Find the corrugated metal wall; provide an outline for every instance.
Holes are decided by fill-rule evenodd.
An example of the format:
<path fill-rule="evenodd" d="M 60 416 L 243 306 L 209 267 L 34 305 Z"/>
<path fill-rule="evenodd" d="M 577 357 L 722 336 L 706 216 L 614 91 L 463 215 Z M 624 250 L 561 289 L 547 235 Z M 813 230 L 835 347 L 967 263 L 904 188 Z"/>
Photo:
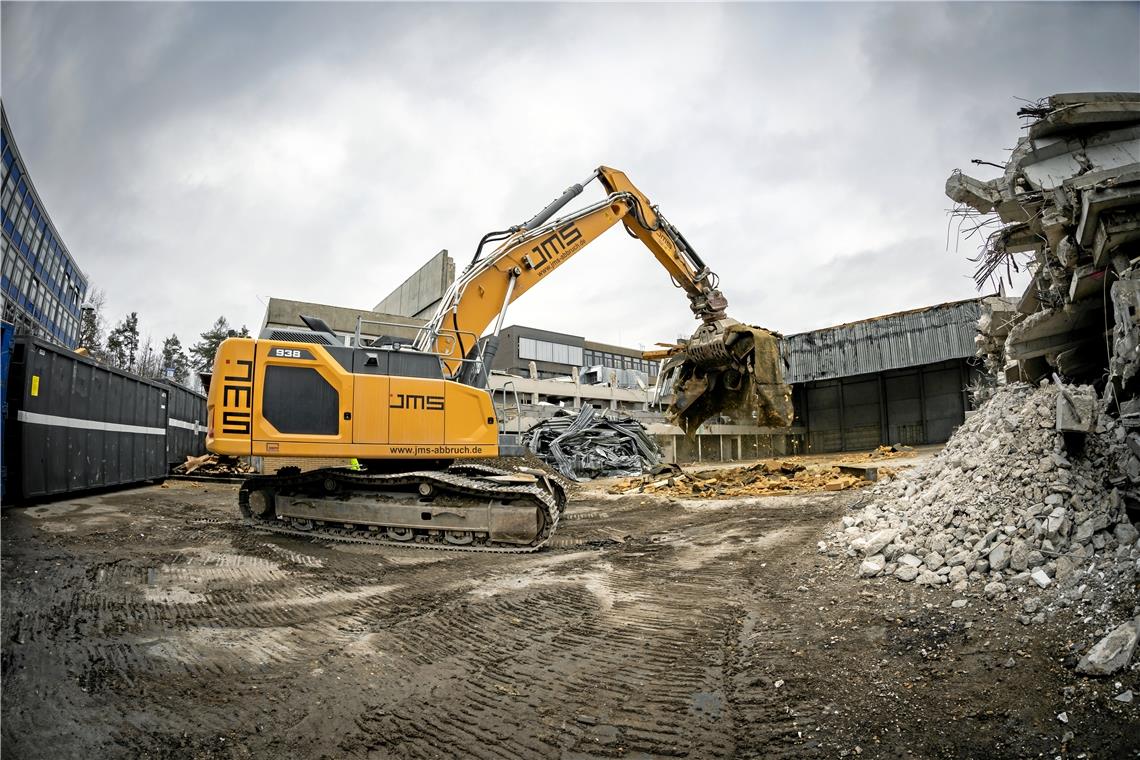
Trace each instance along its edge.
<path fill-rule="evenodd" d="M 785 379 L 791 385 L 937 363 L 974 356 L 975 351 L 976 322 L 980 314 L 980 301 L 969 300 L 788 336 L 782 340 L 782 349 L 789 366 Z"/>
<path fill-rule="evenodd" d="M 800 423 L 806 426 L 808 451 L 813 453 L 871 449 L 882 444 L 928 444 L 945 442 L 963 419 L 969 404 L 965 390 L 977 369 L 963 359 L 866 375 L 815 381 L 794 386 Z"/>

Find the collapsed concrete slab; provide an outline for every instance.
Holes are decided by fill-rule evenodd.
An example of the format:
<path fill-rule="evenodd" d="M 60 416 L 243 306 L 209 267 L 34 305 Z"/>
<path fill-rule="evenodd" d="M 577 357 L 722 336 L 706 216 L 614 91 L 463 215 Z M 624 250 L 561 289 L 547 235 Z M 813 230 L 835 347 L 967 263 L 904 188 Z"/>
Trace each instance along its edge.
<path fill-rule="evenodd" d="M 1054 95 L 1018 111 L 1030 121 L 1027 135 L 1019 140 L 1000 177 L 986 182 L 955 171 L 946 182 L 946 195 L 959 204 L 958 214 L 975 218 L 979 226 L 994 225 L 978 258 L 977 281 L 981 286 L 1006 268 L 1028 268 L 1033 278 L 1013 310 L 1008 299 L 988 299 L 980 325 L 979 350 L 999 377 L 1035 381 L 1059 371 L 1068 381 L 1094 382 L 1108 371 L 1118 397 L 1133 397 L 1140 387 L 1133 388 L 1138 359 L 1137 299 L 1140 270 L 1133 262 L 1140 257 L 1140 93 L 1067 93 Z"/>

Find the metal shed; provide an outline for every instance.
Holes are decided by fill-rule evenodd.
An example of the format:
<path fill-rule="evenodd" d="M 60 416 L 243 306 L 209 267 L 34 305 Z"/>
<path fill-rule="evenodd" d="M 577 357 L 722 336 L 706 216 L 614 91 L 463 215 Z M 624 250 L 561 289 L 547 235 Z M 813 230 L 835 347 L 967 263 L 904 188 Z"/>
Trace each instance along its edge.
<path fill-rule="evenodd" d="M 782 345 L 799 420 L 807 430 L 807 449 L 811 452 L 869 449 L 881 444 L 924 444 L 945 442 L 963 420 L 970 404 L 966 388 L 980 371 L 974 362 L 976 325 L 980 312 L 979 298 L 888 315 L 784 337 Z"/>

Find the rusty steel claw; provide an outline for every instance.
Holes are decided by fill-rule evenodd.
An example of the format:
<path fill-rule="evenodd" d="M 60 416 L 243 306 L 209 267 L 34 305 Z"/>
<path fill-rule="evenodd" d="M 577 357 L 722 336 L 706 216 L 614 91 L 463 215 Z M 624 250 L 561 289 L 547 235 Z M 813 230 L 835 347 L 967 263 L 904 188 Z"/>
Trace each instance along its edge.
<path fill-rule="evenodd" d="M 662 371 L 663 377 L 672 381 L 673 397 L 668 410 L 673 420 L 689 436 L 693 435 L 701 424 L 713 417 L 726 416 L 738 423 L 784 428 L 792 423 L 793 412 L 790 389 L 784 382 L 778 335 L 764 329 L 743 324 L 727 318 L 700 326 L 689 340 L 667 359 Z"/>

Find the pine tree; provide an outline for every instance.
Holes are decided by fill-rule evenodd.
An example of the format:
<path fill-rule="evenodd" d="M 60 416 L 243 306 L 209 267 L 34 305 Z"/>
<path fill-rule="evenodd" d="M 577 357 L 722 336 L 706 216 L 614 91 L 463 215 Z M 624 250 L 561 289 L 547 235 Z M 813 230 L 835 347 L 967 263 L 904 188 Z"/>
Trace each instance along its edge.
<path fill-rule="evenodd" d="M 225 339 L 232 337 L 250 337 L 248 327 L 244 325 L 238 330 L 232 329 L 224 316 L 220 316 L 215 322 L 211 328 L 201 334 L 201 340 L 189 349 L 193 359 L 193 368 L 199 371 L 212 371 L 215 356 L 220 345 Z"/>
<path fill-rule="evenodd" d="M 175 333 L 163 341 L 161 357 L 161 370 L 164 374 L 168 370 L 173 370 L 173 379 L 180 383 L 187 383 L 189 376 L 189 361 L 182 348 L 181 342 Z"/>
<path fill-rule="evenodd" d="M 105 292 L 101 289 L 91 288 L 81 309 L 81 319 L 79 339 L 79 347 L 84 349 L 92 356 L 98 358 L 104 356 L 103 339 L 105 326 L 103 312 L 105 305 Z"/>
<path fill-rule="evenodd" d="M 138 353 L 140 341 L 137 312 L 130 312 L 109 334 L 107 340 L 107 359 L 112 366 L 134 372 L 138 359 Z"/>

